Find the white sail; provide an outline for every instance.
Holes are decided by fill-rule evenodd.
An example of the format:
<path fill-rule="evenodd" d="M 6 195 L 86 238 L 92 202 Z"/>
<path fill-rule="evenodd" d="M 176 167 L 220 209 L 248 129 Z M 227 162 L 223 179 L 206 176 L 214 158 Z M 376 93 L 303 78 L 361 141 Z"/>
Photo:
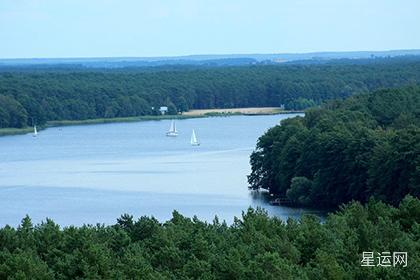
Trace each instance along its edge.
<path fill-rule="evenodd" d="M 198 141 L 194 130 L 192 130 L 191 141 L 191 145 L 196 146 L 200 145 L 199 141 Z"/>
<path fill-rule="evenodd" d="M 175 133 L 177 133 L 176 125 L 175 121 L 172 121 L 171 127 L 172 125 L 172 130 L 171 131 Z"/>
<path fill-rule="evenodd" d="M 34 129 L 33 136 L 36 137 L 38 133 L 37 130 L 36 126 L 34 126 Z"/>
<path fill-rule="evenodd" d="M 168 136 L 177 136 L 178 134 L 177 130 L 176 129 L 176 125 L 174 120 L 172 120 L 171 125 L 169 131 L 165 134 Z"/>

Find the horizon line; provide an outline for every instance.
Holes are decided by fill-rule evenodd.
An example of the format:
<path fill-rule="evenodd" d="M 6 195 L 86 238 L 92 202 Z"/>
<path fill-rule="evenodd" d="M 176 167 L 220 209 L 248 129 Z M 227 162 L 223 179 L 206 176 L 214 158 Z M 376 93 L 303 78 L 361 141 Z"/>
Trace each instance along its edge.
<path fill-rule="evenodd" d="M 412 48 L 408 49 L 397 49 L 375 50 L 355 50 L 333 51 L 321 51 L 299 52 L 285 52 L 251 53 L 208 53 L 196 54 L 176 55 L 136 56 L 89 56 L 49 57 L 18 57 L 6 58 L 0 57 L 0 60 L 45 60 L 49 59 L 53 60 L 58 59 L 120 59 L 159 59 L 172 58 L 170 59 L 179 58 L 191 58 L 203 56 L 247 56 L 286 55 L 301 55 L 322 54 L 355 53 L 366 53 L 401 52 L 413 52 L 420 51 L 420 48 Z"/>

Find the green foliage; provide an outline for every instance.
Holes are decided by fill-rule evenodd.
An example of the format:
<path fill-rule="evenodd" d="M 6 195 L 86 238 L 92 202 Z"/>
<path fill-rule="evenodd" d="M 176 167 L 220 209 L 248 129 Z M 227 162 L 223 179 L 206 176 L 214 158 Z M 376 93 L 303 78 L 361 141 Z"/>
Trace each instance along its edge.
<path fill-rule="evenodd" d="M 306 205 L 310 203 L 309 196 L 310 196 L 310 192 L 312 189 L 312 181 L 311 181 L 305 177 L 294 177 L 291 181 L 291 185 L 290 189 L 287 190 L 286 195 L 288 199 L 290 199 L 291 202 L 302 205 Z"/>
<path fill-rule="evenodd" d="M 335 206 L 354 200 L 365 202 L 372 196 L 392 204 L 397 205 L 405 195 L 410 194 L 416 197 L 420 197 L 420 88 L 413 87 L 396 90 L 383 90 L 370 94 L 356 95 L 344 101 L 333 101 L 317 109 L 308 110 L 305 116 L 283 121 L 280 125 L 271 129 L 259 139 L 256 149 L 251 156 L 252 173 L 247 177 L 252 189 L 264 188 L 275 194 L 289 198 L 292 202 L 304 205 L 328 207 Z"/>
<path fill-rule="evenodd" d="M 0 229 L 0 279 L 7 279 L 379 279 L 416 279 L 420 268 L 420 245 L 419 241 L 420 203 L 418 199 L 409 196 L 403 199 L 398 209 L 379 202 L 370 201 L 364 206 L 354 203 L 344 206 L 336 213 L 331 215 L 323 222 L 313 216 L 305 216 L 300 220 L 290 220 L 285 223 L 275 218 L 271 218 L 261 209 L 250 209 L 230 226 L 219 222 L 217 218 L 210 225 L 195 218 L 189 219 L 174 211 L 171 221 L 161 223 L 154 218 L 142 217 L 137 220 L 125 213 L 113 226 L 95 226 L 69 227 L 62 229 L 51 220 L 34 226 L 27 216 L 16 230 L 8 226 Z M 362 251 L 402 251 L 408 253 L 408 267 L 361 267 Z M 305 179 L 294 179 L 306 184 Z"/>
<path fill-rule="evenodd" d="M 291 100 L 291 101 L 285 104 L 285 109 L 292 110 L 303 110 L 308 108 L 313 107 L 317 105 L 314 100 L 300 97 L 299 98 Z"/>
<path fill-rule="evenodd" d="M 415 59 L 400 59 L 386 59 L 386 63 L 374 60 L 369 63 L 334 63 L 322 65 L 268 65 L 233 67 L 137 68 L 112 69 L 55 68 L 50 67 L 43 70 L 34 68 L 0 69 L 0 127 L 22 127 L 35 124 L 42 125 L 47 121 L 80 120 L 104 118 L 114 118 L 156 115 L 160 106 L 168 106 L 169 114 L 175 114 L 193 109 L 229 108 L 236 107 L 279 107 L 284 104 L 286 109 L 302 110 L 319 104 L 326 100 L 345 98 L 356 93 L 368 92 L 375 89 L 402 86 L 420 82 L 420 62 Z M 391 102 L 399 102 L 401 106 L 405 106 L 407 100 L 392 100 L 383 101 L 382 107 Z M 401 118 L 412 118 L 411 114 Z M 396 112 L 400 111 L 395 107 Z"/>
<path fill-rule="evenodd" d="M 28 116 L 26 111 L 22 105 L 17 101 L 13 98 L 8 96 L 0 95 L 0 128 L 10 127 L 21 128 L 26 126 L 28 120 Z"/>

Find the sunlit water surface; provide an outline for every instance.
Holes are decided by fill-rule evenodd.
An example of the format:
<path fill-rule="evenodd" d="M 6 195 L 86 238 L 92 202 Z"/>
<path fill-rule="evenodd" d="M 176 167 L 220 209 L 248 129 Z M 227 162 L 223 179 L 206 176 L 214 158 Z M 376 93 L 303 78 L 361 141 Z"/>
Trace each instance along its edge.
<path fill-rule="evenodd" d="M 271 215 L 285 219 L 299 216 L 308 210 L 268 205 L 264 195 L 249 192 L 246 176 L 250 173 L 249 157 L 259 136 L 283 119 L 296 116 L 289 114 L 269 116 L 242 116 L 189 119 L 177 121 L 179 137 L 166 137 L 165 133 L 170 125 L 170 120 L 60 127 L 51 128 L 41 131 L 37 137 L 26 135 L 0 137 L 0 225 L 17 225 L 27 213 L 36 224 L 48 217 L 62 225 L 74 225 L 103 223 L 112 225 L 121 214 L 129 213 L 137 217 L 145 215 L 154 217 L 162 221 L 170 220 L 173 209 L 189 217 L 195 216 L 211 222 L 215 216 L 230 223 L 249 207 L 262 206 Z M 192 128 L 196 131 L 202 146 L 194 147 L 189 144 Z"/>

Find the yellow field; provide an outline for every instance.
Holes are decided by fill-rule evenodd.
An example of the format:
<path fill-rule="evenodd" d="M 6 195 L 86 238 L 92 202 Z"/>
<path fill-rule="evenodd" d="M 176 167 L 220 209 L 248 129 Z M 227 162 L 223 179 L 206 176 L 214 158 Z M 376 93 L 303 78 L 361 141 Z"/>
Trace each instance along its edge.
<path fill-rule="evenodd" d="M 277 114 L 282 112 L 281 108 L 277 107 L 254 107 L 252 108 L 237 108 L 215 109 L 209 109 L 193 110 L 183 113 L 183 115 L 192 116 L 200 116 L 208 114 L 216 113 L 223 114 L 245 114 L 249 115 L 270 114 Z"/>

